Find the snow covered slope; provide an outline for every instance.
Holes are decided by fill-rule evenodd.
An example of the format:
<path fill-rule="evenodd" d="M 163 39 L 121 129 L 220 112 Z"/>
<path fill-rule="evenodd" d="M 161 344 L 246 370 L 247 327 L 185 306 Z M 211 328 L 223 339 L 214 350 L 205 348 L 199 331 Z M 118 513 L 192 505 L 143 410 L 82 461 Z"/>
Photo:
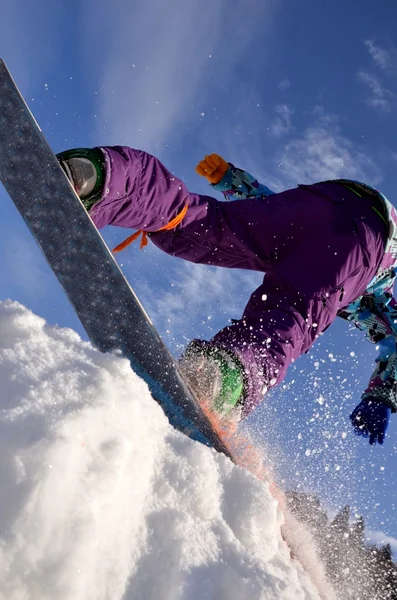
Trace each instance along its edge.
<path fill-rule="evenodd" d="M 147 386 L 131 370 L 126 360 L 97 352 L 73 331 L 51 327 L 19 304 L 8 301 L 0 306 L 0 600 L 70 600 L 142 600 L 193 600 L 318 599 L 319 595 L 298 561 L 290 559 L 290 551 L 280 533 L 282 517 L 267 485 L 215 452 L 190 440 L 170 427 L 161 409 L 149 394 Z"/>

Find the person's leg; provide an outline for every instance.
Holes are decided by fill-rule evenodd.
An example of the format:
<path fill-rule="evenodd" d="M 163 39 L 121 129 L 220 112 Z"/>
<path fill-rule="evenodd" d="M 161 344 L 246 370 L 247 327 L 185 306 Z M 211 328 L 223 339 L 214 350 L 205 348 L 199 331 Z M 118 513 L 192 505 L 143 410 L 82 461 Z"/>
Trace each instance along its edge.
<path fill-rule="evenodd" d="M 385 228 L 378 216 L 373 212 L 367 199 L 358 199 L 361 203 L 352 199 L 350 204 L 333 204 L 335 219 L 324 226 L 319 227 L 317 232 L 296 246 L 295 251 L 287 254 L 273 264 L 273 271 L 265 275 L 263 284 L 252 294 L 241 319 L 218 333 L 211 341 L 210 345 L 234 352 L 243 366 L 246 377 L 246 386 L 243 414 L 247 415 L 260 402 L 268 389 L 282 381 L 290 364 L 310 348 L 317 338 L 336 318 L 338 311 L 364 293 L 369 282 L 376 273 L 384 252 Z"/>
<path fill-rule="evenodd" d="M 270 208 L 265 208 L 266 201 L 237 201 L 232 203 L 221 201 L 209 196 L 189 192 L 184 182 L 176 177 L 155 157 L 145 152 L 126 147 L 103 147 L 103 151 L 106 163 L 106 178 L 102 198 L 89 212 L 98 228 L 108 225 L 123 227 L 149 232 L 151 241 L 166 253 L 197 263 L 236 268 L 264 270 L 264 262 L 261 257 L 258 236 L 252 236 L 251 224 L 256 221 L 263 239 L 261 221 L 270 222 L 268 214 Z M 159 231 L 177 216 L 186 206 L 188 208 L 183 220 L 175 229 L 168 231 Z"/>
<path fill-rule="evenodd" d="M 148 231 L 152 242 L 167 253 L 193 262 L 235 268 L 240 268 L 265 272 L 272 268 L 272 264 L 280 259 L 298 244 L 318 229 L 319 223 L 328 223 L 332 218 L 332 202 L 321 197 L 322 189 L 317 193 L 301 188 L 292 189 L 263 199 L 241 200 L 231 202 L 219 201 L 209 196 L 191 193 L 183 182 L 168 171 L 158 159 L 145 152 L 126 147 L 102 147 L 106 170 L 105 179 L 101 197 L 90 210 L 90 215 L 99 228 L 110 225 Z M 172 231 L 159 231 L 180 213 L 187 204 L 188 210 L 181 223 Z M 354 195 L 346 190 L 347 194 Z"/>
<path fill-rule="evenodd" d="M 145 152 L 127 147 L 116 146 L 97 148 L 78 148 L 65 151 L 57 155 L 59 162 L 97 227 L 102 228 L 107 225 L 131 228 L 151 233 L 152 241 L 165 252 L 195 262 L 217 265 L 261 270 L 263 266 L 255 251 L 242 241 L 245 217 L 238 226 L 239 211 L 232 215 L 230 224 L 224 214 L 223 203 L 212 197 L 189 192 L 184 183 L 168 171 L 157 158 Z M 173 230 L 158 232 L 184 210 L 187 209 L 180 224 Z"/>

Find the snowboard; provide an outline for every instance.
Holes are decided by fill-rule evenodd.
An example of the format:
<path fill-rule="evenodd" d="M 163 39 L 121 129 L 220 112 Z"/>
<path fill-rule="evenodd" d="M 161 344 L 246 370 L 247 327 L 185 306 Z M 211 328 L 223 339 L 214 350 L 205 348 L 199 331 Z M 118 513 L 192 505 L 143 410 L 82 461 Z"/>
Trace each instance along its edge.
<path fill-rule="evenodd" d="M 194 440 L 199 441 L 233 458 L 228 449 L 202 411 L 192 392 L 185 383 L 175 361 L 163 342 L 133 290 L 69 182 L 11 76 L 4 62 L 0 59 L 0 179 L 42 251 L 51 268 L 61 284 L 76 312 L 92 344 L 102 352 L 120 353 L 129 360 L 133 370 L 146 381 L 155 400 L 161 405 L 171 424 Z"/>

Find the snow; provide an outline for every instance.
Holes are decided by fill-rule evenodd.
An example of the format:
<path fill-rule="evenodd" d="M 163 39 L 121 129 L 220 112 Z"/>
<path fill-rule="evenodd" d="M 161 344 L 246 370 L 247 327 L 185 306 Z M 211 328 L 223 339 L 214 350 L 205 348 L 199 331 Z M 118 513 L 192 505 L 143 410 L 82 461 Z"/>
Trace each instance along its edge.
<path fill-rule="evenodd" d="M 283 516 L 266 482 L 261 481 L 223 456 L 175 431 L 151 396 L 145 383 L 132 372 L 128 362 L 120 357 L 100 354 L 71 330 L 51 327 L 18 303 L 7 301 L 0 304 L 0 600 L 82 600 L 123 599 L 128 600 L 277 599 L 312 600 L 321 598 L 313 582 L 298 559 L 291 559 L 291 552 L 281 534 Z M 288 532 L 299 549 L 299 529 Z"/>

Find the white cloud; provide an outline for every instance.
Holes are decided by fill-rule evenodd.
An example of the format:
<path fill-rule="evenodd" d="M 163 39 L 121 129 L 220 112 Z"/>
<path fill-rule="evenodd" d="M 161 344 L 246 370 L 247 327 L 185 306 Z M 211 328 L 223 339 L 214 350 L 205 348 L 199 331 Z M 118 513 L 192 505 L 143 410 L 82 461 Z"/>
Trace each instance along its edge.
<path fill-rule="evenodd" d="M 317 108 L 315 121 L 301 136 L 291 140 L 285 146 L 279 157 L 278 162 L 279 171 L 286 181 L 293 184 L 300 183 L 310 183 L 323 180 L 344 177 L 362 180 L 375 185 L 381 180 L 380 172 L 375 162 L 360 148 L 355 145 L 346 137 L 342 133 L 335 117 L 323 113 L 321 108 Z"/>
<path fill-rule="evenodd" d="M 380 69 L 385 70 L 391 67 L 393 61 L 392 57 L 392 53 L 377 45 L 371 40 L 365 40 L 364 44 L 368 50 L 369 53 L 375 63 Z"/>
<path fill-rule="evenodd" d="M 366 98 L 366 102 L 369 106 L 380 109 L 384 111 L 389 111 L 393 107 L 395 96 L 393 93 L 382 85 L 380 79 L 374 74 L 364 71 L 359 71 L 358 76 L 359 80 L 369 88 L 371 95 Z"/>
<path fill-rule="evenodd" d="M 291 119 L 293 112 L 288 106 L 284 104 L 280 104 L 275 107 L 276 117 L 273 121 L 270 128 L 270 133 L 276 137 L 280 137 L 289 133 L 293 130 Z"/>
<path fill-rule="evenodd" d="M 277 87 L 283 92 L 287 91 L 287 88 L 288 90 L 290 86 L 290 82 L 288 78 L 283 78 L 279 83 Z"/>
<path fill-rule="evenodd" d="M 397 50 L 393 45 L 386 49 L 377 45 L 371 40 L 365 40 L 364 43 L 371 57 L 374 64 L 378 70 L 378 74 L 365 70 L 360 70 L 357 75 L 358 79 L 369 89 L 370 93 L 365 99 L 367 105 L 385 112 L 389 111 L 395 107 L 396 95 L 394 92 L 387 88 L 384 82 L 387 79 L 390 85 L 395 78 L 397 66 Z"/>
<path fill-rule="evenodd" d="M 99 95 L 100 108 L 98 112 L 101 124 L 105 123 L 107 141 L 130 143 L 152 150 L 175 139 L 175 128 L 205 109 L 208 94 L 218 89 L 228 90 L 231 78 L 258 30 L 271 25 L 272 0 L 260 4 L 238 0 L 230 13 L 228 0 L 216 0 L 212 2 L 174 0 L 170 4 L 159 0 L 149 0 L 143 3 L 120 2 L 116 11 L 105 1 L 100 2 L 93 14 L 89 13 L 90 25 L 87 34 L 87 53 L 91 75 L 95 71 L 101 80 Z M 236 16 L 239 12 L 244 16 L 235 28 Z M 233 43 L 229 42 L 232 28 Z M 93 61 L 92 48 L 96 49 Z"/>

